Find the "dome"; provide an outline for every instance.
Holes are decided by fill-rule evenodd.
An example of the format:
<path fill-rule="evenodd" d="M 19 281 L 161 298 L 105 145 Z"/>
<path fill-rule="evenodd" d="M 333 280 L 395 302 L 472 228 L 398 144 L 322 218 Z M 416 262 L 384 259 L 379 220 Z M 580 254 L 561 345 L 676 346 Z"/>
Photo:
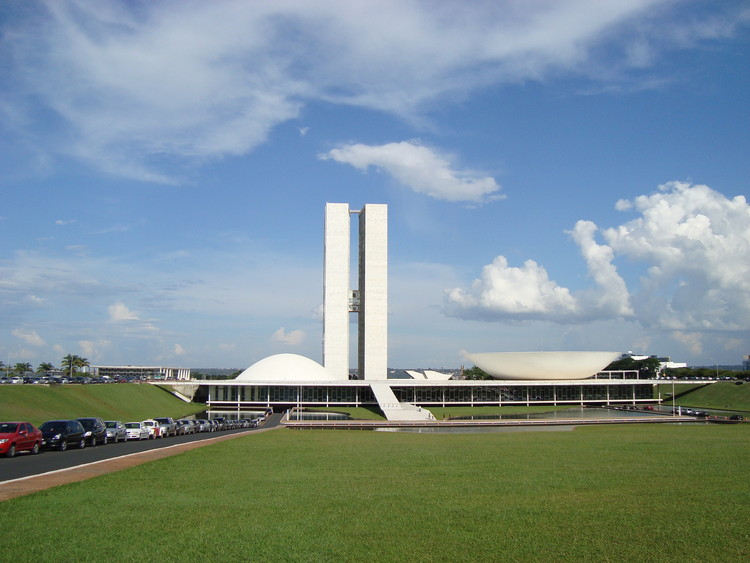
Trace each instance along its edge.
<path fill-rule="evenodd" d="M 618 352 L 574 351 L 559 351 L 557 352 L 502 352 L 466 354 L 466 358 L 488 374 L 497 379 L 518 380 L 570 380 L 585 379 L 593 376 L 621 356 Z"/>
<path fill-rule="evenodd" d="M 279 354 L 264 358 L 244 370 L 235 380 L 240 381 L 330 381 L 340 379 L 334 377 L 320 364 L 303 356 L 295 354 Z"/>

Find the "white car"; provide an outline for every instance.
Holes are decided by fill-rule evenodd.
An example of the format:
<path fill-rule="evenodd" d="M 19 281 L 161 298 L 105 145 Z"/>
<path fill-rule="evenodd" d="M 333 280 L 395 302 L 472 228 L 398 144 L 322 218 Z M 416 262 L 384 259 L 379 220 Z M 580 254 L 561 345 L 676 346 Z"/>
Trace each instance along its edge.
<path fill-rule="evenodd" d="M 166 435 L 163 431 L 163 427 L 156 420 L 148 419 L 141 422 L 149 429 L 149 438 L 162 438 Z"/>
<path fill-rule="evenodd" d="M 125 425 L 128 440 L 144 440 L 149 438 L 149 432 L 148 427 L 141 422 L 126 422 Z"/>

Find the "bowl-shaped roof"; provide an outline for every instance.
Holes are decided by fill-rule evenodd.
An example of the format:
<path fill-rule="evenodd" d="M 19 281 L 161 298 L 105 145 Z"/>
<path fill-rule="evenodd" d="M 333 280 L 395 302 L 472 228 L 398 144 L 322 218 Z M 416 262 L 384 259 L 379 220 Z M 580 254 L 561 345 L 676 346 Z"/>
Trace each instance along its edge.
<path fill-rule="evenodd" d="M 619 357 L 620 352 L 574 351 L 558 351 L 556 352 L 499 352 L 466 354 L 466 358 L 488 374 L 497 379 L 520 380 L 570 380 L 585 379 L 593 376 Z"/>
<path fill-rule="evenodd" d="M 242 381 L 328 381 L 341 379 L 335 377 L 319 363 L 300 355 L 294 354 L 279 354 L 264 358 L 244 370 L 235 380 Z"/>

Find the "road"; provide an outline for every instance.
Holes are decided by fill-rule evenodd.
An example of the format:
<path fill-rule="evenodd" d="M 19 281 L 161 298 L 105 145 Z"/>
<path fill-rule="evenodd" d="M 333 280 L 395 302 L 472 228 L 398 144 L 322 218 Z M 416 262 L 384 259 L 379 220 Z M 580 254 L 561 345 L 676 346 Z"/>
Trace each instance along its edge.
<path fill-rule="evenodd" d="M 130 454 L 166 447 L 173 445 L 210 439 L 220 436 L 244 433 L 250 433 L 279 426 L 282 414 L 273 414 L 258 428 L 231 430 L 180 436 L 162 439 L 114 443 L 81 449 L 70 448 L 64 452 L 49 450 L 44 450 L 38 455 L 34 456 L 28 453 L 22 452 L 10 459 L 0 459 L 0 483 L 11 480 L 74 467 Z"/>

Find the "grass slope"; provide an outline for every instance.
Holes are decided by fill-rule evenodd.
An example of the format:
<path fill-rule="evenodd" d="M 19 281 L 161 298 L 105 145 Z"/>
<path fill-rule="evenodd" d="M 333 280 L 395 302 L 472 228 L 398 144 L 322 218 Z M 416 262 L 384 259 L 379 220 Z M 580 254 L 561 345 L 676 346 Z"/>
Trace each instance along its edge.
<path fill-rule="evenodd" d="M 65 385 L 52 387 L 33 385 L 0 385 L 0 420 L 27 420 L 37 425 L 46 420 L 61 418 L 73 418 L 85 416 L 97 416 L 107 420 L 142 420 L 155 416 L 182 416 L 204 410 L 204 405 L 185 403 L 163 390 L 151 385 L 127 384 L 113 384 L 109 385 Z"/>
<path fill-rule="evenodd" d="M 46 530 L 29 543 L 24 534 L 5 534 L 2 557 L 14 561 L 348 561 L 463 561 L 688 562 L 741 561 L 750 559 L 750 482 L 746 477 L 750 425 L 626 425 L 580 428 L 570 432 L 503 432 L 480 434 L 417 434 L 352 431 L 273 431 L 231 440 L 123 471 L 4 502 L 0 511 L 0 529 Z M 82 525 L 65 531 L 64 541 L 54 532 L 73 513 Z M 183 522 L 153 534 L 154 520 Z"/>
<path fill-rule="evenodd" d="M 676 404 L 684 406 L 732 410 L 750 412 L 750 383 L 738 384 L 728 381 L 698 386 L 688 393 L 680 394 L 682 390 L 678 388 Z M 671 386 L 667 384 L 662 384 L 662 397 L 667 393 L 671 393 Z M 665 400 L 665 404 L 671 404 L 671 400 Z"/>

